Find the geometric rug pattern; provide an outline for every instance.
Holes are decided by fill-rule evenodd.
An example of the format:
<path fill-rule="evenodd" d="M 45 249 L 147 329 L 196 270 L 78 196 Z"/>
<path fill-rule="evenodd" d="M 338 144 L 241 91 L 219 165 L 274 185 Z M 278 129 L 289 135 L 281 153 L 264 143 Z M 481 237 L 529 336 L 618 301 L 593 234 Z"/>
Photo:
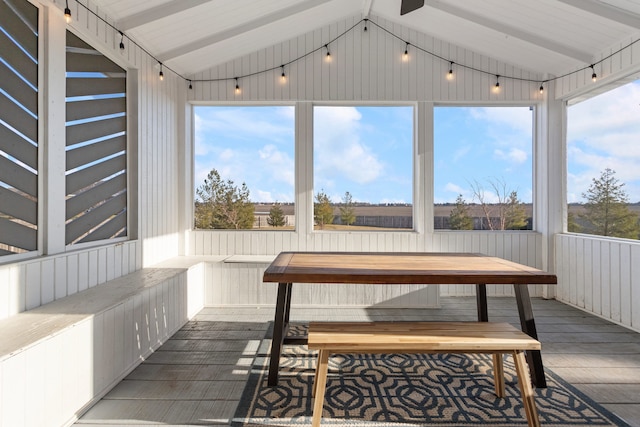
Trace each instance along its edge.
<path fill-rule="evenodd" d="M 331 355 L 323 411 L 322 426 L 389 426 L 400 427 L 423 426 L 494 426 L 499 427 L 526 426 L 527 422 L 511 355 L 504 356 L 505 398 L 495 397 L 491 355 L 427 354 L 402 354 L 364 355 Z M 295 346 L 285 345 L 281 356 L 278 386 L 267 386 L 268 358 L 266 352 L 256 358 L 246 387 L 231 426 L 291 426 L 310 425 L 313 405 L 311 395 L 317 355 L 301 345 Z M 542 426 L 628 426 L 625 423 L 547 369 L 547 389 L 534 388 L 536 404 Z M 268 341 L 261 348 L 268 349 Z"/>

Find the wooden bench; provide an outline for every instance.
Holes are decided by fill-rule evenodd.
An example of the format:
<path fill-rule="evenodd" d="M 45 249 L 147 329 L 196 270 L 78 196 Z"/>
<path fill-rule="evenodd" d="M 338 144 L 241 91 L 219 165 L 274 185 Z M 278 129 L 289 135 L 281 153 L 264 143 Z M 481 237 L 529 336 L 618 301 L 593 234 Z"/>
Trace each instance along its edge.
<path fill-rule="evenodd" d="M 311 322 L 309 326 L 308 339 L 308 349 L 319 350 L 316 374 L 312 392 L 315 397 L 312 426 L 316 427 L 320 426 L 326 385 L 329 355 L 335 353 L 480 353 L 493 355 L 495 392 L 498 397 L 504 397 L 504 375 L 502 361 L 502 354 L 513 354 L 520 389 L 529 426 L 540 426 L 526 363 L 524 350 L 540 350 L 541 346 L 539 342 L 507 323 L 471 322 Z"/>

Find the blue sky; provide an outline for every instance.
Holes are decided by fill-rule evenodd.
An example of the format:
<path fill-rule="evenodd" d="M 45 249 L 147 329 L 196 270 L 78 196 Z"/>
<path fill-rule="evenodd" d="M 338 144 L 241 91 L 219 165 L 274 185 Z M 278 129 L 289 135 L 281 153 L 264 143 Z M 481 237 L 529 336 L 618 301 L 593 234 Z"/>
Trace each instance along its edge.
<path fill-rule="evenodd" d="M 502 194 L 516 191 L 520 200 L 524 202 L 532 202 L 532 112 L 529 107 L 436 107 L 434 114 L 434 199 L 436 203 L 453 202 L 460 193 L 467 202 L 474 202 L 472 186 L 478 186 L 485 190 L 485 201 L 496 202 L 498 198 L 492 188 L 492 183 L 498 183 Z"/>
<path fill-rule="evenodd" d="M 636 81 L 625 85 L 569 107 L 568 112 L 567 150 L 568 168 L 567 198 L 569 202 L 584 201 L 581 194 L 586 192 L 593 178 L 598 178 L 605 167 L 616 171 L 615 177 L 622 183 L 631 203 L 640 202 L 640 82 Z"/>
<path fill-rule="evenodd" d="M 334 202 L 339 202 L 348 190 L 355 201 L 374 203 L 412 203 L 412 161 L 413 108 L 407 106 L 345 107 L 314 107 L 314 194 L 323 189 Z M 467 202 L 474 202 L 472 186 L 476 182 L 486 190 L 486 201 L 495 201 L 490 182 L 503 182 L 508 193 L 514 189 L 523 202 L 532 202 L 532 112 L 529 107 L 441 107 L 434 111 L 434 199 L 436 203 L 453 202 L 460 193 Z M 201 185 L 211 168 L 216 168 L 224 179 L 232 179 L 237 185 L 246 182 L 254 202 L 294 202 L 294 108 L 290 106 L 241 107 L 231 106 L 204 107 L 199 105 L 195 110 L 196 134 L 195 167 L 195 187 Z M 568 201 L 583 201 L 581 195 L 606 166 L 615 169 L 617 178 L 623 182 L 632 202 L 640 201 L 640 119 L 640 84 L 635 83 L 569 107 L 568 154 Z"/>

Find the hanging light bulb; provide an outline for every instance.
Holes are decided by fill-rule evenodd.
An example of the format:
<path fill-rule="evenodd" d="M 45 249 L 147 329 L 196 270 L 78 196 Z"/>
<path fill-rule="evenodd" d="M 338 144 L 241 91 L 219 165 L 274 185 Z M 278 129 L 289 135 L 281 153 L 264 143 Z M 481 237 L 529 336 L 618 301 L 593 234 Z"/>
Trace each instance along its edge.
<path fill-rule="evenodd" d="M 238 82 L 238 78 L 236 76 L 235 81 L 236 82 L 235 89 L 235 94 L 240 94 L 241 92 L 241 90 Z"/>
<path fill-rule="evenodd" d="M 286 82 L 286 76 L 285 72 L 284 65 L 281 65 L 282 72 L 281 75 L 281 82 L 284 83 Z"/>
<path fill-rule="evenodd" d="M 406 44 L 405 50 L 403 54 L 402 60 L 405 62 L 407 62 L 409 59 L 409 55 L 408 50 L 409 44 L 407 41 Z"/>
<path fill-rule="evenodd" d="M 325 58 L 327 62 L 330 62 L 331 60 L 331 56 L 328 46 L 328 44 L 327 44 L 324 46 L 327 50 L 326 56 Z"/>
<path fill-rule="evenodd" d="M 590 66 L 593 72 L 591 78 L 593 82 L 596 82 L 597 80 L 597 76 L 595 72 L 594 66 L 593 64 L 591 65 Z"/>
<path fill-rule="evenodd" d="M 65 5 L 64 14 L 66 22 L 69 23 L 71 22 L 72 18 L 71 12 L 68 4 L 68 0 L 66 0 Z"/>
<path fill-rule="evenodd" d="M 188 87 L 190 90 L 193 89 L 192 82 L 193 81 L 189 80 L 189 85 Z"/>
<path fill-rule="evenodd" d="M 164 80 L 164 76 L 162 68 L 162 64 L 163 63 L 159 62 L 160 65 L 159 78 L 162 82 L 163 78 Z"/>
<path fill-rule="evenodd" d="M 124 40 L 124 36 L 123 32 L 120 32 L 121 36 L 121 40 L 119 46 L 120 50 L 124 50 L 125 49 Z"/>
<path fill-rule="evenodd" d="M 367 26 L 368 20 L 366 17 L 364 20 L 364 29 L 363 29 L 366 33 L 368 30 Z"/>
<path fill-rule="evenodd" d="M 454 79 L 453 67 L 454 63 L 452 60 L 450 63 L 450 67 L 447 76 L 446 75 L 447 79 L 448 80 L 450 81 Z"/>
<path fill-rule="evenodd" d="M 493 89 L 493 91 L 497 93 L 498 92 L 500 91 L 500 85 L 499 80 L 500 76 L 498 75 L 496 75 L 496 81 L 495 85 Z"/>
<path fill-rule="evenodd" d="M 539 93 L 542 94 L 544 93 L 544 87 L 542 82 L 539 88 Z"/>

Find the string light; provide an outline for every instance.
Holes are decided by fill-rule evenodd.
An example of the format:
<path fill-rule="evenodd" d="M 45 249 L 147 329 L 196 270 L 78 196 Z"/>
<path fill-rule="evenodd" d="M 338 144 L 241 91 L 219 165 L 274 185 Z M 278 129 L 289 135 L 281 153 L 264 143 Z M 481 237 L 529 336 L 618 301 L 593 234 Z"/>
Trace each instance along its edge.
<path fill-rule="evenodd" d="M 72 18 L 71 12 L 68 4 L 68 0 L 66 0 L 65 3 L 64 15 L 65 17 L 66 22 L 69 23 L 71 22 Z"/>
<path fill-rule="evenodd" d="M 284 65 L 281 65 L 282 72 L 281 75 L 281 82 L 284 83 L 286 82 L 286 77 Z"/>
<path fill-rule="evenodd" d="M 405 50 L 402 59 L 403 57 L 403 61 L 406 62 L 409 60 L 409 55 L 408 50 L 409 44 L 410 43 L 406 42 Z"/>
<path fill-rule="evenodd" d="M 124 40 L 124 33 L 120 31 L 121 39 L 119 46 L 120 50 L 124 50 L 125 49 Z"/>
<path fill-rule="evenodd" d="M 235 77 L 235 83 L 236 81 L 235 88 L 235 94 L 240 94 L 241 91 L 240 88 L 238 81 L 238 79 L 239 78 Z"/>
<path fill-rule="evenodd" d="M 452 60 L 450 63 L 450 67 L 446 77 L 448 81 L 449 80 L 450 81 L 454 79 L 453 67 L 454 63 Z"/>
<path fill-rule="evenodd" d="M 493 91 L 497 93 L 498 92 L 500 91 L 500 85 L 499 81 L 500 75 L 496 75 L 496 82 Z"/>
<path fill-rule="evenodd" d="M 191 80 L 187 80 L 189 81 L 189 85 L 188 87 L 190 90 L 193 89 L 192 82 Z"/>
<path fill-rule="evenodd" d="M 164 78 L 164 74 L 162 69 L 163 65 L 160 61 L 159 63 L 160 67 L 159 75 L 159 79 L 162 81 Z"/>
<path fill-rule="evenodd" d="M 595 72 L 595 66 L 632 47 L 637 43 L 640 42 L 640 38 L 628 43 L 595 63 L 553 78 L 546 81 L 555 81 L 581 72 L 589 68 L 592 68 L 592 80 L 597 81 L 597 75 Z M 75 0 L 77 5 L 85 9 L 87 13 L 92 15 L 98 20 L 115 31 L 121 34 L 120 49 L 124 44 L 124 35 L 119 29 L 82 3 L 77 0 Z M 327 48 L 326 60 L 331 62 L 331 56 L 328 45 L 354 30 L 361 23 L 359 22 L 353 25 L 331 40 L 326 44 L 321 47 Z M 133 40 L 129 39 L 131 43 L 151 58 L 159 62 L 161 66 L 160 77 L 163 78 L 162 65 L 154 55 Z M 427 50 L 416 46 L 417 49 L 433 57 L 443 61 L 448 61 L 452 67 L 454 62 L 433 52 Z M 373 22 L 373 25 L 395 38 L 409 44 L 400 37 L 377 23 Z M 490 72 L 470 66 L 462 64 L 456 64 L 460 67 L 476 72 L 484 74 L 491 74 Z M 72 20 L 71 11 L 68 4 L 68 0 L 65 0 L 64 16 L 68 23 Z M 197 82 L 217 82 L 231 80 L 230 76 L 216 79 L 198 79 Z M 523 82 L 536 83 L 533 79 L 506 76 L 505 78 Z M 320 47 L 291 60 L 290 63 L 304 59 L 310 54 L 320 49 Z M 252 72 L 249 76 L 273 71 L 276 67 Z M 191 84 L 192 80 L 186 78 L 170 68 L 166 67 L 179 77 Z M 368 31 L 368 24 L 370 20 L 364 17 L 364 31 Z M 451 66 L 446 79 L 453 79 L 453 69 Z M 499 89 L 499 81 L 496 81 L 494 89 Z M 240 78 L 248 76 L 241 76 L 233 78 L 237 81 Z M 238 93 L 240 89 L 236 83 Z M 543 83 L 540 87 L 544 90 Z"/>
<path fill-rule="evenodd" d="M 328 46 L 328 44 L 325 44 L 324 46 L 327 50 L 326 57 L 326 61 L 329 62 L 331 61 L 331 56 Z"/>
<path fill-rule="evenodd" d="M 542 94 L 544 93 L 544 88 L 543 83 L 541 83 L 539 89 L 539 93 Z"/>

